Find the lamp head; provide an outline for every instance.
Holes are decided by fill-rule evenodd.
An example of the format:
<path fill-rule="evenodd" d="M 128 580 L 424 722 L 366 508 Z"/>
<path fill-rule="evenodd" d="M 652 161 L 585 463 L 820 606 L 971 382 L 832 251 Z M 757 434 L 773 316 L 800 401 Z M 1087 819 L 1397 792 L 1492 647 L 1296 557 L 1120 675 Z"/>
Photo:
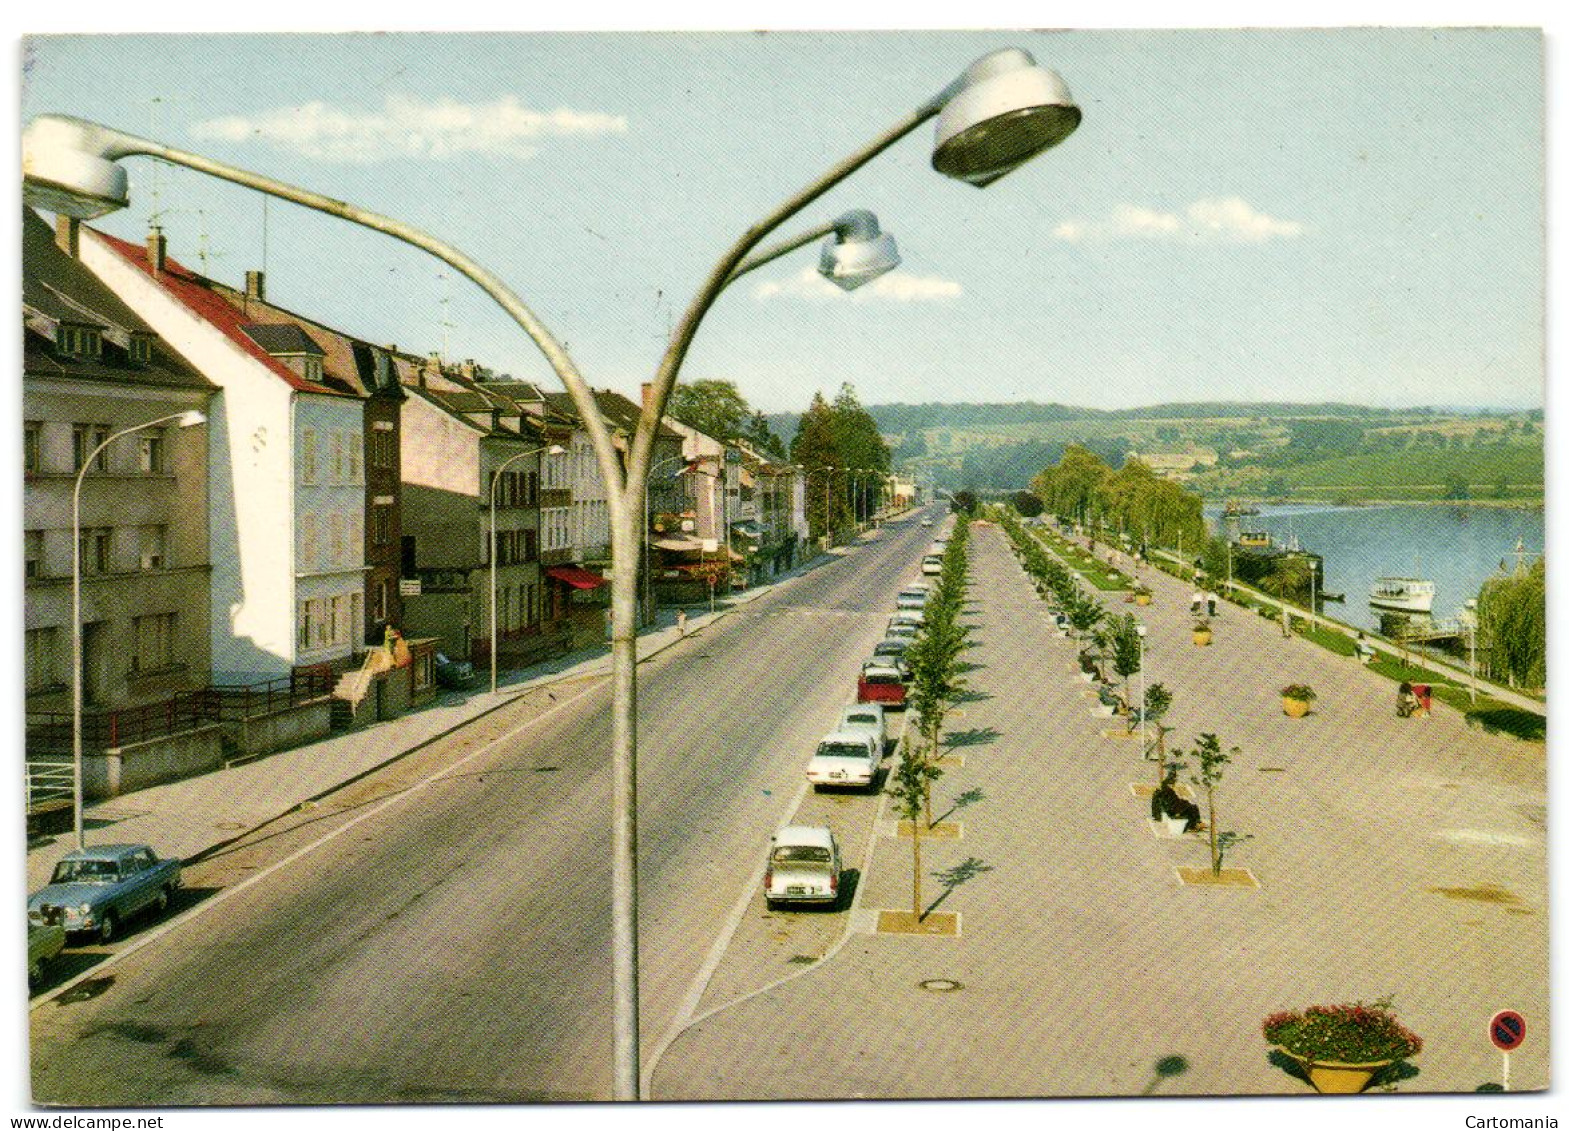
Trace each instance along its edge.
<path fill-rule="evenodd" d="M 1010 47 L 979 58 L 958 78 L 937 119 L 932 165 L 940 173 L 983 188 L 1068 137 L 1078 127 L 1082 115 L 1060 75 L 1038 65 L 1028 52 Z"/>
<path fill-rule="evenodd" d="M 202 411 L 193 409 L 182 412 L 176 422 L 179 428 L 187 428 L 207 423 L 207 417 Z"/>
<path fill-rule="evenodd" d="M 566 450 L 561 444 L 553 444 L 545 449 L 545 454 L 554 456 L 566 454 Z"/>
<path fill-rule="evenodd" d="M 116 143 L 121 135 L 87 120 L 57 115 L 44 115 L 34 119 L 21 134 L 24 202 L 57 214 L 80 219 L 92 219 L 128 206 L 127 172 L 114 161 L 124 152 Z"/>
<path fill-rule="evenodd" d="M 840 217 L 835 223 L 834 233 L 823 243 L 818 272 L 845 291 L 851 291 L 894 269 L 901 261 L 892 236 L 881 231 L 875 214 L 865 210 L 853 210 Z"/>

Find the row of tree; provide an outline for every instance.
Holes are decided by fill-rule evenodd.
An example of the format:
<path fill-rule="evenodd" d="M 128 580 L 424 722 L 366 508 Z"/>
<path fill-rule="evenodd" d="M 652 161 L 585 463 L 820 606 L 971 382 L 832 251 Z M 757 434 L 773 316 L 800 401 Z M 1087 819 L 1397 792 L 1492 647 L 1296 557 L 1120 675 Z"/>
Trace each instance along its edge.
<path fill-rule="evenodd" d="M 1546 684 L 1547 623 L 1545 557 L 1539 557 L 1534 564 L 1507 575 L 1494 577 L 1484 583 L 1477 602 L 1477 623 L 1480 642 L 1486 651 L 1490 674 L 1503 677 L 1513 686 L 1540 688 Z"/>
<path fill-rule="evenodd" d="M 924 607 L 924 621 L 905 657 L 909 667 L 907 709 L 914 713 L 915 739 L 908 742 L 887 790 L 900 817 L 910 823 L 912 834 L 912 912 L 918 920 L 922 917 L 920 838 L 923 826 L 928 829 L 935 825 L 931 800 L 932 785 L 941 775 L 941 743 L 945 722 L 963 689 L 961 657 L 967 646 L 968 629 L 961 621 L 968 584 L 969 517 L 960 513 L 943 554 L 942 569 Z"/>
<path fill-rule="evenodd" d="M 1143 544 L 1199 546 L 1206 535 L 1201 498 L 1172 481 L 1157 476 L 1146 464 L 1135 458 L 1128 459 L 1119 470 L 1111 468 L 1098 454 L 1081 445 L 1071 444 L 1057 463 L 1042 469 L 1031 482 L 1031 491 L 1051 513 L 1085 526 L 1095 526 L 1125 532 Z"/>

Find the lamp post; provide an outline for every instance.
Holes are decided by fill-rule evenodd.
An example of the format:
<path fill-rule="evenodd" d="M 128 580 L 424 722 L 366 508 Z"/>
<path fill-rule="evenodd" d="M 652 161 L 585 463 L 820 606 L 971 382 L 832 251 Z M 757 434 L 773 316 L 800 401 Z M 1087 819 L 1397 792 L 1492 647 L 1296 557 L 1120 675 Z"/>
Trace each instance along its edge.
<path fill-rule="evenodd" d="M 1067 138 L 1078 127 L 1082 114 L 1061 78 L 1018 48 L 1006 48 L 978 58 L 955 80 L 746 229 L 720 257 L 672 333 L 636 427 L 623 469 L 616 446 L 592 392 L 565 348 L 499 278 L 456 249 L 411 226 L 319 194 L 80 119 L 49 115 L 34 119 L 24 132 L 22 166 L 28 203 L 73 218 L 91 218 L 126 205 L 126 174 L 116 160 L 139 153 L 191 168 L 351 221 L 424 249 L 466 276 L 500 304 L 538 346 L 567 390 L 592 441 L 607 490 L 612 558 L 612 924 L 613 1098 L 637 1099 L 640 1091 L 638 1016 L 636 716 L 636 606 L 637 505 L 647 476 L 657 428 L 687 352 L 708 309 L 757 245 L 779 226 L 925 122 L 936 120 L 932 165 L 937 172 L 979 187 L 989 185 Z"/>
<path fill-rule="evenodd" d="M 112 433 L 87 454 L 76 474 L 72 497 L 72 727 L 73 753 L 73 818 L 77 851 L 84 848 L 83 807 L 83 690 L 84 668 L 81 599 L 81 538 L 80 495 L 86 474 L 101 453 L 119 438 L 175 421 L 182 429 L 204 424 L 208 418 L 200 410 L 186 410 L 164 416 Z"/>
<path fill-rule="evenodd" d="M 1144 659 L 1144 641 L 1147 630 L 1146 625 L 1139 621 L 1136 625 L 1136 633 L 1138 640 L 1139 672 L 1140 678 L 1139 727 L 1141 753 L 1147 756 L 1148 752 L 1147 743 L 1147 734 L 1145 714 L 1146 694 L 1146 677 Z"/>
<path fill-rule="evenodd" d="M 1473 598 L 1465 601 L 1465 619 L 1468 630 L 1469 667 L 1470 681 L 1470 705 L 1475 707 L 1477 695 L 1476 646 L 1479 624 L 1477 612 L 1477 600 Z"/>
<path fill-rule="evenodd" d="M 566 449 L 557 443 L 521 452 L 504 460 L 492 473 L 489 495 L 489 555 L 490 559 L 489 596 L 490 650 L 490 691 L 493 696 L 498 690 L 498 664 L 499 640 L 497 616 L 498 554 L 498 539 L 496 519 L 497 501 L 497 490 L 503 471 L 511 464 L 520 459 L 541 454 L 556 455 L 564 454 Z"/>

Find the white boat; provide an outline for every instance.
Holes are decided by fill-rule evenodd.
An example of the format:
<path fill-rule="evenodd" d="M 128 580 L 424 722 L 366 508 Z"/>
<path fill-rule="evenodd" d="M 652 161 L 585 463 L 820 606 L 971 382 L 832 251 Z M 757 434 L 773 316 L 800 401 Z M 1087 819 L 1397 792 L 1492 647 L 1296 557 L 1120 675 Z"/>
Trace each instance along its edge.
<path fill-rule="evenodd" d="M 1406 612 L 1431 613 L 1436 589 L 1435 583 L 1425 579 L 1405 577 L 1384 577 L 1377 579 L 1369 597 L 1369 604 L 1375 607 L 1390 609 Z"/>

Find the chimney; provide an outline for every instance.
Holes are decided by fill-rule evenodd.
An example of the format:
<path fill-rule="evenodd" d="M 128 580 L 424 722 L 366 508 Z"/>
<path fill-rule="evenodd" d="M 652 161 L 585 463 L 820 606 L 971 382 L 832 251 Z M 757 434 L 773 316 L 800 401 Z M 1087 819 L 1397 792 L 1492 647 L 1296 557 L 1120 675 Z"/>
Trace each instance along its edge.
<path fill-rule="evenodd" d="M 645 411 L 648 407 L 652 398 L 653 386 L 651 382 L 645 382 L 641 384 L 641 405 Z"/>
<path fill-rule="evenodd" d="M 80 244 L 80 219 L 63 215 L 57 215 L 55 234 L 56 242 L 62 251 L 72 258 L 79 258 Z"/>
<path fill-rule="evenodd" d="M 463 359 L 460 368 L 461 375 L 466 379 L 471 381 L 475 380 L 477 371 L 473 358 Z"/>
<path fill-rule="evenodd" d="M 245 298 L 265 301 L 265 272 L 260 270 L 247 270 L 245 274 Z"/>
<path fill-rule="evenodd" d="M 146 243 L 149 264 L 154 274 L 161 273 L 165 268 L 167 256 L 167 241 L 160 227 L 155 226 L 150 229 Z"/>

